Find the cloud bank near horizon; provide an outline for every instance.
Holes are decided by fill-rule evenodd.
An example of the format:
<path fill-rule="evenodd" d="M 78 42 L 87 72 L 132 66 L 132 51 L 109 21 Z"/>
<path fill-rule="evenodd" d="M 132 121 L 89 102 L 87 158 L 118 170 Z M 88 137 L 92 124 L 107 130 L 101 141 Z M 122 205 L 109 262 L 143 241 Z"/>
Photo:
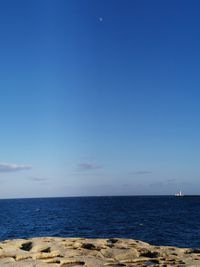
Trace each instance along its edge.
<path fill-rule="evenodd" d="M 33 167 L 31 165 L 21 164 L 5 163 L 0 163 L 0 173 L 9 172 L 13 172 L 25 170 L 29 170 Z"/>

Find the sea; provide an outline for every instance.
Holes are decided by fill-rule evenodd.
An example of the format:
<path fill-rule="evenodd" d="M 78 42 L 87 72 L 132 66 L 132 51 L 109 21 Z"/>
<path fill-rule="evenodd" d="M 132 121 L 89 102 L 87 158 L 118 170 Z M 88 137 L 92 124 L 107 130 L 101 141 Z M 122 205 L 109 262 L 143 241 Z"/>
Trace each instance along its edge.
<path fill-rule="evenodd" d="M 0 200 L 0 240 L 48 236 L 59 237 L 76 237 L 99 238 L 129 238 L 144 241 L 156 245 L 165 245 L 196 248 L 200 248 L 200 197 L 149 196 L 123 196 L 115 197 L 77 197 L 55 198 L 7 199 Z"/>

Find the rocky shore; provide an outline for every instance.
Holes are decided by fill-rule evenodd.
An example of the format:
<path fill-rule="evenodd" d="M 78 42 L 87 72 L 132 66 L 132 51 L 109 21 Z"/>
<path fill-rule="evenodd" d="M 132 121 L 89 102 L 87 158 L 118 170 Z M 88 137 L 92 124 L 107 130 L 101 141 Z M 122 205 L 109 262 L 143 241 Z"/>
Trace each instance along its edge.
<path fill-rule="evenodd" d="M 137 266 L 139 267 L 144 266 L 163 266 L 161 267 L 175 266 L 179 267 L 184 266 L 200 266 L 200 249 L 192 249 L 163 246 L 154 246 L 144 242 L 135 240 L 127 239 L 109 238 L 111 239 L 96 239 L 74 238 L 57 238 L 46 237 L 42 238 L 23 239 L 11 240 L 0 242 L 0 267 L 9 267 L 13 266 L 20 267 L 76 267 L 84 266 L 91 267 L 101 267 L 106 266 L 115 267 L 126 266 L 132 267 Z"/>

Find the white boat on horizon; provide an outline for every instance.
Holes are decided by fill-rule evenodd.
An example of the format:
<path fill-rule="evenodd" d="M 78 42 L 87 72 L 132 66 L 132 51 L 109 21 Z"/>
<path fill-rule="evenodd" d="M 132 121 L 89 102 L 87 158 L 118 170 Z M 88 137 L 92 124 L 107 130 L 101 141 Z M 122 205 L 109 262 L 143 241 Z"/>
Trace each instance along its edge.
<path fill-rule="evenodd" d="M 175 195 L 176 197 L 180 197 L 184 196 L 184 193 L 183 195 L 181 191 L 177 192 Z"/>

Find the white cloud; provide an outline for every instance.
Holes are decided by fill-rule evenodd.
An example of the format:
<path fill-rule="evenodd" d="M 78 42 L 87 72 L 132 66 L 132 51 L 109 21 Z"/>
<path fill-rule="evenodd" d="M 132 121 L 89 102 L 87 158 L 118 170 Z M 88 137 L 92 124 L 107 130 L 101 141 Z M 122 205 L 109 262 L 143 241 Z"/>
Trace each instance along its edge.
<path fill-rule="evenodd" d="M 0 173 L 7 172 L 12 172 L 24 170 L 28 170 L 32 168 L 32 166 L 31 165 L 19 164 L 4 163 L 0 163 Z"/>
<path fill-rule="evenodd" d="M 91 163 L 80 163 L 78 166 L 78 170 L 81 171 L 86 171 L 100 169 L 102 168 L 102 166 Z"/>
<path fill-rule="evenodd" d="M 128 174 L 133 175 L 139 175 L 152 174 L 152 172 L 150 171 L 145 170 L 141 170 L 139 171 L 133 171 Z"/>
<path fill-rule="evenodd" d="M 30 177 L 29 179 L 35 182 L 42 182 L 47 181 L 47 178 L 37 177 Z"/>

